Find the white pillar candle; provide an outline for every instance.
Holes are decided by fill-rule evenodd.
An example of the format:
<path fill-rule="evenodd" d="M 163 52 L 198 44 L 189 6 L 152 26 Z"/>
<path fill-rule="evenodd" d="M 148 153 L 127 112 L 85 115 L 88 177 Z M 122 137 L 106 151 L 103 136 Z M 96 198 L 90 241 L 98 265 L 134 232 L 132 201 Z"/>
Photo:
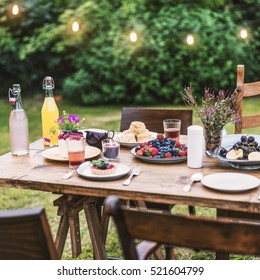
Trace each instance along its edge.
<path fill-rule="evenodd" d="M 201 168 L 203 165 L 203 161 L 205 148 L 205 144 L 203 132 L 203 127 L 196 125 L 192 125 L 187 128 L 188 140 L 188 144 L 187 142 L 188 147 L 187 162 L 187 166 L 191 168 Z"/>

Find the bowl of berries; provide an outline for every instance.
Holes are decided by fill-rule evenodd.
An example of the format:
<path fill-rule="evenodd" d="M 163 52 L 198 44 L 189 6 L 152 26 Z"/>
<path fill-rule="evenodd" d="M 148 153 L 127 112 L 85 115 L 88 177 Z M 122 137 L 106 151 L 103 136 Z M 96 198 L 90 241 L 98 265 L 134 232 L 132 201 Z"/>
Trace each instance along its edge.
<path fill-rule="evenodd" d="M 217 157 L 222 161 L 228 162 L 234 168 L 251 170 L 256 169 L 260 169 L 260 137 L 256 135 L 246 135 L 238 134 L 233 136 L 233 143 L 226 143 L 226 145 L 219 148 L 217 152 Z"/>
<path fill-rule="evenodd" d="M 182 162 L 187 160 L 187 155 L 188 149 L 186 145 L 174 140 L 170 138 L 165 138 L 163 134 L 157 134 L 156 139 L 151 140 L 147 142 L 142 143 L 139 145 L 131 149 L 131 154 L 137 158 L 147 162 L 158 163 L 164 163 L 162 164 L 171 163 L 175 163 Z"/>

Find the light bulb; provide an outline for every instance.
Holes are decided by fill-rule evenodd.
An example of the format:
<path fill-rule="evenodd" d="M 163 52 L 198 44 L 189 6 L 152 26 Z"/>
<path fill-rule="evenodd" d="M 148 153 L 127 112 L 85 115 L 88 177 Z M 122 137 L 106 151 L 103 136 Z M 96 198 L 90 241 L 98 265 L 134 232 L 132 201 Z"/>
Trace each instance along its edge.
<path fill-rule="evenodd" d="M 244 28 L 240 30 L 240 36 L 242 39 L 246 39 L 248 37 L 248 33 L 246 29 Z"/>
<path fill-rule="evenodd" d="M 137 41 L 137 35 L 135 31 L 131 31 L 130 35 L 129 36 L 130 41 L 134 43 Z"/>
<path fill-rule="evenodd" d="M 14 15 L 18 15 L 19 11 L 19 6 L 16 4 L 15 3 L 12 7 L 12 14 Z"/>
<path fill-rule="evenodd" d="M 193 45 L 194 43 L 194 39 L 193 35 L 189 34 L 186 39 L 188 45 Z"/>
<path fill-rule="evenodd" d="M 76 21 L 73 21 L 72 26 L 72 31 L 74 32 L 78 32 L 79 30 L 79 25 L 78 21 L 74 20 Z"/>

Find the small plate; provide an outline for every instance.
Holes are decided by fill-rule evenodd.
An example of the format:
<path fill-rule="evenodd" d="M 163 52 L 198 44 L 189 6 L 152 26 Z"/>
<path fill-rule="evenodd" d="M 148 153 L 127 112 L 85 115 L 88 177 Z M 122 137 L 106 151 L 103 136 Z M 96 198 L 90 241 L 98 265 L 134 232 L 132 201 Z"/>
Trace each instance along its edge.
<path fill-rule="evenodd" d="M 135 156 L 137 158 L 147 162 L 163 164 L 174 163 L 182 162 L 187 160 L 187 157 L 185 156 L 186 157 L 169 158 L 158 158 L 143 156 L 138 156 L 135 151 L 136 147 L 135 147 L 131 149 L 131 154 Z"/>
<path fill-rule="evenodd" d="M 231 193 L 234 192 L 241 192 L 249 190 L 258 187 L 260 183 L 260 180 L 256 177 L 251 175 L 240 173 L 224 172 L 226 173 L 216 173 L 204 176 L 201 181 L 202 184 L 207 187 L 218 191 L 227 192 Z"/>
<path fill-rule="evenodd" d="M 59 147 L 54 147 L 46 149 L 42 152 L 42 156 L 46 158 L 46 159 L 58 161 L 68 161 L 68 158 L 66 157 L 62 157 L 59 153 Z M 89 159 L 97 156 L 100 154 L 101 150 L 95 147 L 90 146 L 86 146 L 85 149 L 85 159 Z"/>
<path fill-rule="evenodd" d="M 120 132 L 121 133 L 117 133 L 114 137 L 115 140 L 119 141 L 121 145 L 126 147 L 131 148 L 135 147 L 141 144 L 141 142 L 122 142 L 120 141 L 122 133 Z M 151 139 L 149 140 L 152 140 L 156 138 L 158 133 L 154 132 L 150 132 L 151 136 Z"/>
<path fill-rule="evenodd" d="M 86 163 L 81 164 L 77 170 L 77 172 L 79 175 L 88 179 L 95 180 L 107 181 L 108 180 L 114 180 L 120 178 L 129 173 L 130 169 L 131 168 L 123 164 L 117 164 L 117 168 L 115 173 L 114 174 L 104 175 L 96 175 L 91 172 L 91 168 L 89 164 L 90 163 L 84 162 Z"/>

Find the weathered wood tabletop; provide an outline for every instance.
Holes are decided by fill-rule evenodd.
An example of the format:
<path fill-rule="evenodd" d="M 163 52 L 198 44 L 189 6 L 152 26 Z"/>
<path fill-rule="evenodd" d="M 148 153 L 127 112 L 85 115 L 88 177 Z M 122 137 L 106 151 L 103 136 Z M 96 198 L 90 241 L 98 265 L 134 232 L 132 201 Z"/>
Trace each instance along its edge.
<path fill-rule="evenodd" d="M 62 180 L 62 176 L 69 170 L 68 163 L 66 162 L 53 161 L 45 159 L 42 155 L 44 148 L 40 140 L 31 144 L 29 156 L 16 157 L 8 153 L 0 156 L 0 186 L 36 190 L 55 193 L 79 195 L 83 196 L 106 197 L 111 194 L 115 194 L 124 199 L 142 200 L 172 204 L 176 203 L 188 205 L 195 205 L 240 211 L 260 213 L 260 201 L 256 199 L 259 192 L 259 188 L 239 193 L 230 193 L 218 192 L 205 187 L 199 182 L 194 185 L 190 192 L 186 193 L 182 191 L 183 186 L 188 183 L 191 175 L 196 172 L 201 172 L 205 175 L 218 172 L 224 172 L 245 173 L 260 177 L 259 170 L 252 171 L 238 170 L 231 167 L 227 164 L 218 160 L 219 159 L 205 157 L 203 169 L 192 169 L 187 167 L 187 163 L 183 162 L 174 164 L 156 164 L 144 162 L 136 158 L 131 154 L 129 149 L 122 147 L 119 162 L 129 166 L 132 168 L 137 165 L 141 167 L 141 174 L 133 179 L 129 186 L 123 186 L 122 183 L 127 177 L 127 175 L 119 179 L 110 181 L 94 181 L 75 175 L 67 180 Z"/>
<path fill-rule="evenodd" d="M 202 169 L 192 169 L 187 167 L 187 162 L 171 164 L 157 164 L 144 162 L 134 157 L 127 148 L 121 148 L 119 163 L 125 164 L 132 168 L 135 166 L 141 167 L 141 174 L 133 179 L 129 186 L 121 185 L 128 175 L 115 180 L 107 181 L 94 181 L 79 176 L 75 174 L 69 180 L 62 180 L 62 176 L 70 170 L 67 162 L 55 161 L 48 160 L 41 155 L 44 148 L 40 139 L 30 145 L 30 155 L 18 157 L 14 156 L 9 153 L 0 156 L 0 187 L 8 187 L 20 189 L 28 189 L 54 193 L 63 195 L 63 197 L 78 197 L 84 197 L 87 201 L 82 209 L 81 200 L 77 199 L 69 217 L 62 216 L 69 212 L 69 201 L 66 201 L 66 209 L 64 210 L 64 202 L 58 202 L 54 205 L 63 205 L 59 207 L 62 217 L 56 239 L 56 244 L 61 255 L 62 253 L 68 229 L 68 227 L 73 228 L 76 236 L 76 229 L 78 226 L 78 212 L 84 208 L 86 216 L 96 259 L 106 259 L 105 246 L 101 245 L 103 236 L 101 228 L 100 219 L 93 210 L 92 204 L 99 198 L 104 198 L 112 194 L 116 195 L 123 199 L 130 200 L 136 200 L 172 204 L 192 205 L 197 206 L 211 207 L 223 210 L 241 211 L 247 213 L 260 214 L 260 200 L 256 199 L 259 192 L 259 187 L 244 192 L 236 193 L 228 193 L 215 191 L 204 186 L 199 182 L 195 183 L 190 192 L 186 193 L 182 190 L 184 185 L 189 182 L 190 176 L 196 172 L 201 172 L 205 175 L 220 172 L 247 173 L 260 178 L 260 174 L 258 170 L 252 171 L 238 170 L 231 167 L 226 163 L 220 161 L 216 158 L 205 157 Z M 72 246 L 73 255 L 76 256 L 81 252 L 80 245 L 80 241 L 75 237 Z M 73 219 L 70 218 L 74 215 Z"/>

